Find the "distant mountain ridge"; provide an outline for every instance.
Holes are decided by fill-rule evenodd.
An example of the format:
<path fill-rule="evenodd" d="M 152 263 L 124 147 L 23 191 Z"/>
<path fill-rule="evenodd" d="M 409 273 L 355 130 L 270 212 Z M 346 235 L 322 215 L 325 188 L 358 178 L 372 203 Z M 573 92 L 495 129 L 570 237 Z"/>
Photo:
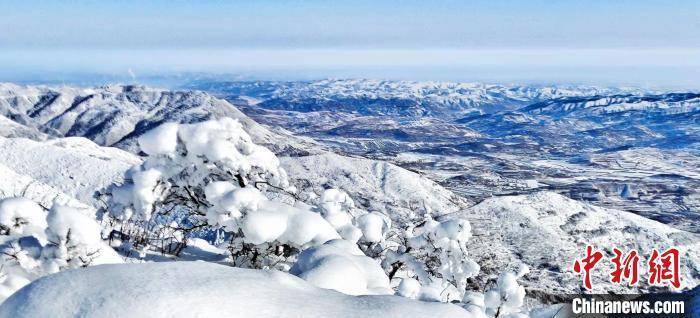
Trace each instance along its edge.
<path fill-rule="evenodd" d="M 440 82 L 427 81 L 423 82 L 353 79 L 327 79 L 329 80 L 286 82 L 192 82 L 186 88 L 200 89 L 226 97 L 239 96 L 250 96 L 261 100 L 258 106 L 270 109 L 309 112 L 327 110 L 346 112 L 353 112 L 363 115 L 373 115 L 418 117 L 427 116 L 453 118 L 475 113 L 491 113 L 499 111 L 516 109 L 535 102 L 565 97 L 619 94 L 639 94 L 644 90 L 633 88 L 603 88 L 588 86 L 571 86 L 497 85 L 493 84 Z"/>

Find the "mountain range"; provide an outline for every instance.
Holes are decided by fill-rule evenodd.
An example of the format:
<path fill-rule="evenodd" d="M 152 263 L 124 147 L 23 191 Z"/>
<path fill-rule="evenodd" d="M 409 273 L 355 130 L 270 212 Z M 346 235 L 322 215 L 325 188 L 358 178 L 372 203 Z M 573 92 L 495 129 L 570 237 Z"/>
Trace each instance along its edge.
<path fill-rule="evenodd" d="M 698 96 L 687 94 L 653 94 L 636 89 L 609 89 L 562 87 L 509 87 L 500 85 L 329 80 L 309 83 L 233 82 L 189 84 L 205 91 L 175 91 L 128 85 L 85 88 L 0 84 L 0 173 L 8 182 L 1 183 L 3 197 L 31 193 L 35 200 L 47 204 L 59 197 L 88 208 L 99 205 L 91 190 L 119 181 L 122 172 L 141 160 L 135 138 L 166 121 L 188 123 L 223 117 L 237 118 L 254 140 L 276 152 L 296 187 L 320 194 L 326 188 L 343 188 L 362 209 L 387 213 L 396 225 L 429 213 L 435 217 L 459 215 L 471 221 L 476 233 L 468 253 L 482 266 L 482 275 L 471 283 L 483 287 L 502 270 L 525 264 L 532 268 L 523 283 L 533 294 L 578 293 L 580 284 L 566 267 L 588 242 L 596 241 L 609 255 L 614 244 L 639 247 L 644 252 L 653 247 L 682 246 L 684 281 L 691 287 L 700 282 L 698 222 L 698 160 L 694 138 L 698 135 L 694 121 Z M 591 143 L 579 139 L 581 132 L 633 125 L 634 120 L 645 123 L 634 134 Z M 684 133 L 683 144 L 654 143 Z M 585 111 L 592 107 L 626 110 L 614 112 Z M 647 93 L 660 99 L 629 97 Z M 628 97 L 601 98 L 600 94 Z"/>

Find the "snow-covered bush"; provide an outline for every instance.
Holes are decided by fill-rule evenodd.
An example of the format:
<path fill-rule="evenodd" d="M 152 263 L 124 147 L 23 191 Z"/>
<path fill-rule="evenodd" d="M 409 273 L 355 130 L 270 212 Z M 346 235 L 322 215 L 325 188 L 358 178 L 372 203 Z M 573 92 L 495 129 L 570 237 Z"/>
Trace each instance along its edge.
<path fill-rule="evenodd" d="M 334 226 L 343 239 L 353 242 L 360 242 L 369 245 L 383 241 L 391 226 L 391 220 L 386 216 L 380 213 L 374 212 L 367 212 L 356 208 L 352 199 L 344 191 L 337 189 L 326 189 L 320 197 L 320 212 L 327 221 Z"/>
<path fill-rule="evenodd" d="M 471 235 L 471 228 L 468 221 L 460 219 L 449 219 L 441 221 L 436 221 L 428 215 L 415 226 L 409 223 L 406 229 L 392 229 L 390 236 L 373 251 L 381 251 L 376 257 L 381 258 L 390 278 L 402 278 L 401 283 L 405 289 L 402 293 L 418 299 L 434 301 L 444 301 L 461 300 L 467 288 L 467 279 L 477 274 L 480 269 L 478 265 L 468 257 L 466 245 Z"/>
<path fill-rule="evenodd" d="M 217 245 L 225 244 L 229 250 L 234 265 L 257 268 L 272 267 L 287 270 L 298 251 L 340 237 L 333 226 L 307 206 L 298 207 L 270 200 L 265 196 L 271 191 L 285 195 L 293 192 L 288 183 L 286 174 L 275 155 L 267 149 L 253 143 L 238 121 L 228 118 L 193 124 L 164 124 L 140 137 L 138 141 L 142 151 L 148 155 L 144 162 L 127 172 L 124 184 L 110 188 L 105 217 L 112 225 L 112 238 L 128 241 L 124 246 L 132 249 L 157 248 L 162 252 L 179 253 L 193 235 L 206 236 Z"/>
<path fill-rule="evenodd" d="M 346 240 L 356 242 L 365 254 L 381 262 L 389 278 L 402 278 L 398 287 L 399 294 L 411 298 L 435 301 L 461 300 L 467 286 L 467 279 L 479 273 L 479 266 L 468 258 L 466 245 L 471 235 L 471 227 L 468 221 L 460 219 L 447 219 L 439 222 L 427 215 L 415 225 L 408 221 L 405 229 L 393 228 L 391 220 L 381 213 L 364 211 L 355 207 L 353 200 L 343 190 L 329 189 L 324 191 L 319 200 L 320 212 Z"/>
<path fill-rule="evenodd" d="M 505 272 L 500 274 L 497 280 L 496 287 L 485 293 L 484 298 L 485 311 L 487 315 L 497 317 L 521 317 L 521 307 L 524 305 L 525 291 L 524 287 L 518 284 L 516 274 L 509 272 Z"/>
<path fill-rule="evenodd" d="M 333 240 L 321 245 L 307 249 L 300 254 L 298 260 L 289 272 L 300 277 L 314 285 L 323 288 L 336 290 L 351 295 L 364 295 L 393 294 L 389 280 L 378 262 L 366 256 L 354 243 L 344 240 Z"/>
<path fill-rule="evenodd" d="M 114 250 L 102 241 L 99 224 L 93 219 L 77 209 L 55 204 L 48 213 L 33 201 L 23 198 L 7 198 L 0 201 L 0 254 L 0 301 L 24 285 L 39 277 L 66 269 L 101 264 L 123 262 Z"/>
<path fill-rule="evenodd" d="M 519 318 L 528 316 L 523 310 L 525 295 L 525 291 L 524 287 L 518 284 L 517 279 L 528 272 L 527 267 L 523 265 L 517 274 L 510 272 L 501 273 L 497 279 L 495 285 L 485 293 L 475 292 L 467 292 L 462 299 L 462 303 L 463 307 L 476 316 L 485 317 L 496 317 Z"/>

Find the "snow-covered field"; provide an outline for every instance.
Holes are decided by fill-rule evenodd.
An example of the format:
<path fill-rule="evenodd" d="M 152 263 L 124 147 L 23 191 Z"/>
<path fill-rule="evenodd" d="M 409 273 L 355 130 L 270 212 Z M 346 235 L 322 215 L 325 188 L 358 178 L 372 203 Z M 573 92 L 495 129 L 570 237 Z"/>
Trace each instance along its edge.
<path fill-rule="evenodd" d="M 675 189 L 687 187 L 699 178 L 694 152 L 653 147 L 594 153 L 574 161 L 533 156 L 517 164 L 524 153 L 502 152 L 494 155 L 490 149 L 526 145 L 496 138 L 471 148 L 472 157 L 456 155 L 464 150 L 442 148 L 456 138 L 483 138 L 484 127 L 473 129 L 429 118 L 378 125 L 371 116 L 349 130 L 337 129 L 319 142 L 278 127 L 262 126 L 232 105 L 203 92 L 179 92 L 132 86 L 111 86 L 99 88 L 41 87 L 0 84 L 0 244 L 3 253 L 0 283 L 1 296 L 10 298 L 0 306 L 0 317 L 149 316 L 368 317 L 452 317 L 535 316 L 553 294 L 581 292 L 581 279 L 570 267 L 590 243 L 612 258 L 612 248 L 636 249 L 645 256 L 652 249 L 678 248 L 681 252 L 682 291 L 700 283 L 700 236 L 684 229 L 694 229 L 693 215 L 665 224 L 634 213 L 594 205 L 549 191 L 554 182 L 570 185 L 619 178 L 619 197 L 636 203 L 669 200 L 669 191 L 656 191 L 648 180 L 672 174 L 685 181 Z M 487 116 L 534 101 L 639 91 L 586 88 L 524 88 L 482 85 L 365 81 L 328 81 L 306 86 L 277 86 L 254 99 L 243 98 L 247 112 L 271 99 L 293 103 L 312 99 L 324 108 L 336 99 L 382 99 L 385 112 L 394 91 L 404 92 L 403 99 L 423 99 L 442 105 L 429 111 L 431 115 L 459 109 L 454 118 L 482 109 Z M 434 134 L 433 126 L 445 128 L 441 146 L 422 141 L 357 134 L 359 128 L 369 131 L 381 125 L 387 131 L 405 129 L 413 136 Z M 595 272 L 596 292 L 632 292 L 656 290 L 644 282 L 635 287 L 609 286 L 606 271 Z M 678 190 L 684 207 L 697 207 L 695 194 Z M 364 147 L 373 142 L 376 152 L 341 151 L 349 143 Z M 606 99 L 593 103 L 572 103 L 588 109 L 617 101 Z M 329 113 L 318 125 L 338 118 Z M 646 180 L 643 189 L 629 180 Z M 693 98 L 682 106 L 692 112 Z M 676 102 L 664 102 L 664 112 Z"/>

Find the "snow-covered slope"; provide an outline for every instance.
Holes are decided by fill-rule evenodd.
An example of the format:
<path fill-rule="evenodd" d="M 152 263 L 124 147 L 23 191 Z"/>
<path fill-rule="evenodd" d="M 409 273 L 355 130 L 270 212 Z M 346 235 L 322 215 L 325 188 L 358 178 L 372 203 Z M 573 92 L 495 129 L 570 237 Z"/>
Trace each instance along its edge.
<path fill-rule="evenodd" d="M 91 210 L 88 214 L 94 213 L 94 209 L 90 206 L 78 200 L 71 196 L 64 193 L 60 190 L 42 182 L 38 181 L 27 175 L 20 174 L 0 163 L 0 199 L 14 197 L 25 197 L 41 205 L 45 209 L 49 209 L 55 201 L 60 204 L 80 209 Z"/>
<path fill-rule="evenodd" d="M 17 174 L 25 175 L 36 181 L 49 186 L 88 205 L 95 206 L 94 193 L 114 182 L 118 182 L 125 171 L 134 165 L 140 163 L 141 159 L 134 155 L 116 148 L 101 147 L 89 140 L 81 137 L 60 138 L 39 142 L 22 138 L 0 138 L 0 164 Z"/>
<path fill-rule="evenodd" d="M 534 114 L 545 114 L 556 117 L 568 116 L 575 117 L 583 117 L 637 111 L 658 112 L 666 114 L 682 113 L 691 112 L 700 108 L 700 94 L 694 93 L 667 93 L 669 94 L 651 95 L 621 95 L 599 96 L 601 95 L 558 98 L 530 105 L 521 109 L 521 111 Z"/>
<path fill-rule="evenodd" d="M 305 191 L 310 191 L 320 195 L 324 189 L 337 188 L 344 190 L 352 197 L 353 201 L 369 211 L 377 211 L 385 213 L 396 221 L 405 218 L 421 218 L 425 212 L 435 215 L 441 215 L 455 212 L 468 206 L 469 202 L 430 180 L 418 174 L 386 162 L 361 158 L 352 158 L 329 153 L 319 155 L 291 158 L 287 157 L 281 158 L 282 165 L 296 186 Z"/>
<path fill-rule="evenodd" d="M 227 102 L 202 92 L 188 91 L 172 91 L 136 86 L 123 86 L 117 85 L 94 88 L 23 86 L 0 83 L 0 114 L 20 124 L 55 137 L 72 136 L 86 137 L 103 146 L 113 146 L 136 151 L 135 138 L 164 122 L 177 122 L 186 123 L 197 122 L 209 119 L 227 117 L 238 119 L 257 143 L 271 147 L 278 152 L 296 152 L 302 143 L 308 149 L 314 148 L 311 141 L 293 136 L 282 129 L 277 129 L 273 132 L 253 121 Z"/>
<path fill-rule="evenodd" d="M 602 208 L 579 202 L 551 192 L 540 192 L 531 195 L 498 197 L 489 199 L 463 212 L 462 215 L 471 221 L 474 234 L 470 246 L 470 254 L 482 267 L 483 274 L 492 275 L 503 269 L 504 265 L 516 266 L 521 263 L 527 264 L 532 271 L 523 278 L 525 286 L 530 290 L 551 294 L 579 293 L 583 282 L 573 271 L 573 262 L 584 257 L 586 246 L 590 244 L 604 252 L 605 258 L 593 273 L 594 290 L 602 293 L 632 291 L 620 285 L 610 284 L 609 274 L 612 270 L 610 259 L 614 256 L 612 249 L 616 247 L 626 253 L 636 248 L 642 258 L 640 265 L 650 256 L 653 248 L 664 251 L 670 247 L 677 247 L 681 252 L 681 274 L 683 286 L 692 288 L 700 283 L 700 235 L 682 231 L 631 213 Z M 645 281 L 646 270 L 640 267 L 640 290 L 651 290 Z"/>
<path fill-rule="evenodd" d="M 36 129 L 32 127 L 26 126 L 18 123 L 4 116 L 0 115 L 0 136 L 11 138 L 14 137 L 22 137 L 31 139 L 36 140 L 44 140 L 48 137 Z"/>
<path fill-rule="evenodd" d="M 470 317 L 468 312 L 452 304 L 420 302 L 397 296 L 350 296 L 333 291 L 315 287 L 299 278 L 276 271 L 250 270 L 230 267 L 202 262 L 171 262 L 119 265 L 102 265 L 63 272 L 39 279 L 16 293 L 0 306 L 0 317 L 150 317 L 317 317 Z"/>

